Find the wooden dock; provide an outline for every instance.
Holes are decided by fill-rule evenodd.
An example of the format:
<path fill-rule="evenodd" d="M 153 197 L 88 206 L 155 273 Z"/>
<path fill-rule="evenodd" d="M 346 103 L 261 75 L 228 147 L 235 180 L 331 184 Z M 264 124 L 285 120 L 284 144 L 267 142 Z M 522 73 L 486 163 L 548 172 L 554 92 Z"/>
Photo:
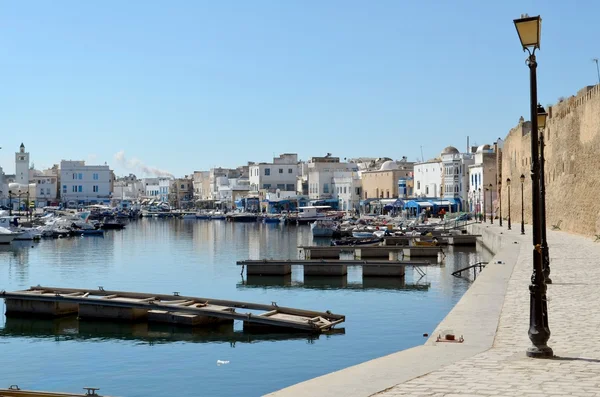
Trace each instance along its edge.
<path fill-rule="evenodd" d="M 8 389 L 4 389 L 0 388 L 0 397 L 84 397 L 95 396 L 102 397 L 97 392 L 100 388 L 87 387 L 82 388 L 86 390 L 85 394 L 75 394 L 69 393 L 51 392 L 39 391 L 23 390 L 18 387 L 18 385 L 11 385 Z"/>
<path fill-rule="evenodd" d="M 392 260 L 396 260 L 404 258 L 427 257 L 436 257 L 443 252 L 442 246 L 432 247 L 414 246 L 410 247 L 402 246 L 359 246 L 298 246 L 298 258 L 309 260 L 310 259 L 347 259 L 352 258 L 357 260 L 376 259 L 387 258 Z"/>
<path fill-rule="evenodd" d="M 291 265 L 303 265 L 304 276 L 345 276 L 347 273 L 347 266 L 362 266 L 363 273 L 363 277 L 377 276 L 380 277 L 403 277 L 405 274 L 405 266 L 428 266 L 432 263 L 428 261 L 373 260 L 357 260 L 345 259 L 341 260 L 333 259 L 283 260 L 246 260 L 238 261 L 237 264 L 243 266 L 242 273 L 245 267 L 247 276 L 258 275 L 264 276 L 283 275 L 291 274 Z"/>
<path fill-rule="evenodd" d="M 5 299 L 7 316 L 14 315 L 49 317 L 76 314 L 81 318 L 88 318 L 118 321 L 139 322 L 143 321 L 191 326 L 199 326 L 239 320 L 244 322 L 245 327 L 257 326 L 290 328 L 319 333 L 327 331 L 336 325 L 345 321 L 345 316 L 331 313 L 304 310 L 279 306 L 274 302 L 270 305 L 196 297 L 180 296 L 178 292 L 172 295 L 140 293 L 105 290 L 101 287 L 97 290 L 62 288 L 36 286 L 27 290 L 12 292 L 0 292 L 0 298 Z M 258 314 L 251 312 L 238 313 L 235 309 L 241 309 L 263 312 Z"/>

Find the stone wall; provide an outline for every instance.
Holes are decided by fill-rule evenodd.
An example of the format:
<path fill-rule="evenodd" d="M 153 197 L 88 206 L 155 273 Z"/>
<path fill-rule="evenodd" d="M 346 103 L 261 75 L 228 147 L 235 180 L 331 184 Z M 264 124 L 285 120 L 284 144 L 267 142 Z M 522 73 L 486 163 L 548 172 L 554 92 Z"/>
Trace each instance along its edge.
<path fill-rule="evenodd" d="M 574 233 L 592 236 L 600 233 L 600 84 L 581 89 L 577 95 L 561 101 L 547 109 L 549 114 L 545 131 L 546 144 L 545 149 L 546 211 L 548 228 L 562 220 L 561 229 Z M 530 175 L 531 157 L 530 123 L 521 120 L 517 126 L 510 131 L 504 143 L 502 166 L 503 185 L 502 192 L 503 218 L 508 216 L 508 188 L 505 183 L 507 177 L 511 179 L 511 211 L 513 227 L 518 227 L 521 220 L 521 185 L 519 178 L 521 174 L 525 174 L 524 193 L 524 211 L 526 223 L 531 223 L 531 179 Z"/>

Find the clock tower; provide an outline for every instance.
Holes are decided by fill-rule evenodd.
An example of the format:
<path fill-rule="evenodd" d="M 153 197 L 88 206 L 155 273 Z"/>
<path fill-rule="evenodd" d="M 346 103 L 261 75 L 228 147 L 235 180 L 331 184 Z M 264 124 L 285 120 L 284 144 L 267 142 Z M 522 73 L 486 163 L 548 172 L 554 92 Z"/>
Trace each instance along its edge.
<path fill-rule="evenodd" d="M 15 152 L 15 182 L 24 185 L 29 185 L 29 153 L 25 151 L 25 147 L 23 143 L 21 143 L 19 152 Z"/>

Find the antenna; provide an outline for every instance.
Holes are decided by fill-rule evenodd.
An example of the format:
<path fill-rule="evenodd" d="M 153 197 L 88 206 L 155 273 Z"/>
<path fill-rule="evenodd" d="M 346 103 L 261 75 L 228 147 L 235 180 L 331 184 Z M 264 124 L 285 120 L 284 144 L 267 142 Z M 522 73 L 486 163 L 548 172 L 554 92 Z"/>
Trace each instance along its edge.
<path fill-rule="evenodd" d="M 598 78 L 598 82 L 600 85 L 600 74 L 599 59 L 597 58 L 593 58 L 592 61 L 596 63 Z"/>
<path fill-rule="evenodd" d="M 423 150 L 423 146 L 421 144 L 420 148 L 421 152 L 421 161 L 424 162 Z"/>

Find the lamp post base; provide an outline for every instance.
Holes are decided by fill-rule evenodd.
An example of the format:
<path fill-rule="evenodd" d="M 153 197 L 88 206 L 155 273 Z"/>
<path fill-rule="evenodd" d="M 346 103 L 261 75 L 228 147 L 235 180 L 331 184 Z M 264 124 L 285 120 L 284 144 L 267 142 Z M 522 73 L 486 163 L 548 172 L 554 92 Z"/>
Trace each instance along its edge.
<path fill-rule="evenodd" d="M 554 357 L 553 350 L 548 346 L 545 345 L 541 346 L 533 346 L 529 348 L 526 352 L 527 357 L 534 358 L 552 358 Z"/>

